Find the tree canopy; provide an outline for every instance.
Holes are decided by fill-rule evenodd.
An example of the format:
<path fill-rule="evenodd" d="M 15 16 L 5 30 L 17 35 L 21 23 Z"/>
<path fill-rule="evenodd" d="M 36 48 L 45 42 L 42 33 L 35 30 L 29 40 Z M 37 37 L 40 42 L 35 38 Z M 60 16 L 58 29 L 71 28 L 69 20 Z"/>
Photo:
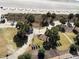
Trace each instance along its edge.
<path fill-rule="evenodd" d="M 73 43 L 70 47 L 70 48 L 69 52 L 73 55 L 77 55 L 78 53 L 77 52 L 77 48 Z"/>
<path fill-rule="evenodd" d="M 24 23 L 20 21 L 18 21 L 16 25 L 16 28 L 19 29 L 23 29 L 23 28 L 24 24 L 23 26 Z"/>
<path fill-rule="evenodd" d="M 27 22 L 33 23 L 35 21 L 35 17 L 31 14 L 29 14 L 26 19 L 29 21 Z"/>
<path fill-rule="evenodd" d="M 45 55 L 45 49 L 44 48 L 40 48 L 38 52 L 38 59 L 44 59 Z"/>
<path fill-rule="evenodd" d="M 72 19 L 74 16 L 72 13 L 68 15 L 68 19 Z"/>
<path fill-rule="evenodd" d="M 20 31 L 18 32 L 17 33 L 14 37 L 14 42 L 16 43 L 17 47 L 20 47 L 23 46 L 26 42 L 27 44 L 28 36 L 25 36 L 27 35 L 23 32 Z"/>
<path fill-rule="evenodd" d="M 16 43 L 17 47 L 21 47 L 22 46 L 26 43 L 27 43 L 28 39 L 28 36 L 26 35 L 33 33 L 33 29 L 31 25 L 30 27 L 30 25 L 26 23 L 18 22 L 16 26 L 18 28 L 19 26 L 19 29 L 17 33 L 14 37 L 14 42 Z"/>
<path fill-rule="evenodd" d="M 78 27 L 79 27 L 79 21 L 75 21 L 77 22 L 74 22 L 74 25 Z"/>
<path fill-rule="evenodd" d="M 73 39 L 75 40 L 75 44 L 79 45 L 79 34 L 77 34 L 77 36 Z"/>
<path fill-rule="evenodd" d="M 45 15 L 47 15 L 47 17 L 51 17 L 51 13 L 49 12 Z"/>
<path fill-rule="evenodd" d="M 51 49 L 49 48 L 55 49 L 56 49 L 56 48 L 58 44 L 58 42 L 56 41 L 60 40 L 60 37 L 58 33 L 59 29 L 58 27 L 53 27 L 53 28 L 49 30 L 49 29 L 46 30 L 45 35 L 48 36 L 48 40 L 43 43 L 43 47 L 46 49 Z"/>
<path fill-rule="evenodd" d="M 18 56 L 18 59 L 31 59 L 31 54 L 27 53 L 23 53 L 25 54 Z"/>
<path fill-rule="evenodd" d="M 75 14 L 75 18 L 76 16 L 79 20 L 79 14 Z"/>
<path fill-rule="evenodd" d="M 54 19 L 56 16 L 56 14 L 54 13 L 51 14 L 52 19 Z"/>
<path fill-rule="evenodd" d="M 62 17 L 60 20 L 61 23 L 64 24 L 66 23 L 66 19 Z"/>
<path fill-rule="evenodd" d="M 46 26 L 50 25 L 49 24 L 46 18 L 44 19 L 43 20 L 41 26 L 42 24 L 42 27 Z"/>

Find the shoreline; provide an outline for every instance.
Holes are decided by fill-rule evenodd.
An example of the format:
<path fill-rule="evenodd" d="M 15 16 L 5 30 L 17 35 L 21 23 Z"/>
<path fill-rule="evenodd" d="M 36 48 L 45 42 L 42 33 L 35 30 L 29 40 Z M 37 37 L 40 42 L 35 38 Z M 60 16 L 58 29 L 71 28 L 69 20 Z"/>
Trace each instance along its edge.
<path fill-rule="evenodd" d="M 0 9 L 0 14 L 15 13 L 26 13 L 39 14 L 46 14 L 48 12 L 59 14 L 68 14 L 73 13 L 74 14 L 79 13 L 79 10 L 74 9 L 76 10 L 70 9 L 37 9 L 39 8 L 35 9 L 25 8 L 17 8 L 7 7 L 2 8 L 4 9 Z"/>

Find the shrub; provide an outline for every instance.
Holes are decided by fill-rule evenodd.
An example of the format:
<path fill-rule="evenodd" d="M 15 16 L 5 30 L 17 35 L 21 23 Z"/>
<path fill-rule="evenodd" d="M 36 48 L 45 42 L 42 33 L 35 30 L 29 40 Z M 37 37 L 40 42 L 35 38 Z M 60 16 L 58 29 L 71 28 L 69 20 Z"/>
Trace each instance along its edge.
<path fill-rule="evenodd" d="M 78 31 L 74 29 L 73 28 L 73 33 L 78 34 Z"/>

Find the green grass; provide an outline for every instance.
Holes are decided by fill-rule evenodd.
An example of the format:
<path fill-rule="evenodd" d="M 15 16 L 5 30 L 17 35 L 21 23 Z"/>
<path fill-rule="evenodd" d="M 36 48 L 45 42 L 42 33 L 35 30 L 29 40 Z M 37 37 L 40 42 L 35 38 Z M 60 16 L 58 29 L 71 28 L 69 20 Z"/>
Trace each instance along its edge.
<path fill-rule="evenodd" d="M 15 43 L 13 41 L 14 34 L 15 36 L 17 32 L 17 29 L 13 28 L 0 28 L 0 57 L 2 57 L 6 55 L 7 53 L 7 46 L 9 45 L 14 49 L 16 49 L 17 48 Z"/>
<path fill-rule="evenodd" d="M 2 35 L 4 40 L 6 40 L 8 44 L 10 44 L 14 46 L 15 45 L 13 41 L 14 34 L 15 36 L 17 32 L 18 31 L 14 28 L 5 28 L 4 30 L 3 28 L 1 32 L 3 33 L 1 34 L 0 35 Z"/>
<path fill-rule="evenodd" d="M 57 47 L 58 50 L 63 51 L 68 49 L 71 44 L 68 40 L 63 34 L 64 33 L 59 32 L 60 37 L 60 41 L 59 41 L 61 44 L 61 46 Z"/>
<path fill-rule="evenodd" d="M 43 43 L 44 42 L 37 37 L 34 37 L 32 43 L 32 44 L 37 45 L 41 47 L 42 47 Z"/>
<path fill-rule="evenodd" d="M 70 46 L 71 44 L 68 40 L 63 34 L 64 33 L 59 32 L 60 38 L 60 40 L 61 46 L 56 49 L 61 50 L 67 50 Z M 65 33 L 72 41 L 73 42 L 74 42 L 74 38 L 76 35 L 72 32 L 65 32 Z"/>
<path fill-rule="evenodd" d="M 67 38 L 67 37 L 64 36 L 63 33 L 59 32 L 60 37 L 60 41 L 59 41 L 61 44 L 61 46 L 58 46 L 57 49 L 61 51 L 65 51 L 65 50 L 69 49 L 69 48 L 71 44 Z M 39 39 L 39 38 L 35 36 L 32 42 L 33 44 L 38 45 L 42 47 L 43 41 Z M 73 33 L 71 33 L 67 32 L 69 33 L 65 33 L 69 35 L 68 36 L 73 42 L 73 39 L 71 38 L 75 37 L 75 34 Z"/>
<path fill-rule="evenodd" d="M 2 57 L 6 55 L 7 53 L 7 43 L 1 36 L 0 39 L 0 57 Z"/>
<path fill-rule="evenodd" d="M 67 32 L 65 33 L 73 42 L 76 35 L 72 32 Z"/>

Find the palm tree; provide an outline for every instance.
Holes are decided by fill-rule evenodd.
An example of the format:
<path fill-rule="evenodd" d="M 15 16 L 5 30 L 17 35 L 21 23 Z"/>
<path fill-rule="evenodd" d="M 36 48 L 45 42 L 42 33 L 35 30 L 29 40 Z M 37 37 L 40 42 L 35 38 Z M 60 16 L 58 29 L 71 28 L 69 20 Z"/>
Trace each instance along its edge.
<path fill-rule="evenodd" d="M 60 27 L 60 31 L 65 32 L 65 27 L 66 19 L 63 17 L 60 18 L 60 23 L 62 23 L 62 25 Z"/>
<path fill-rule="evenodd" d="M 46 16 L 49 17 L 51 17 L 51 13 L 49 12 L 47 12 Z"/>
<path fill-rule="evenodd" d="M 32 23 L 36 20 L 35 19 L 34 15 L 30 14 L 26 17 L 28 22 L 28 23 Z"/>
<path fill-rule="evenodd" d="M 56 15 L 55 13 L 52 13 L 50 23 L 52 25 L 54 25 L 53 20 L 55 19 Z"/>
<path fill-rule="evenodd" d="M 50 31 L 47 27 L 45 34 L 45 35 L 49 37 L 49 35 L 50 37 L 52 33 L 51 30 Z"/>
<path fill-rule="evenodd" d="M 63 17 L 60 18 L 60 23 L 62 23 L 64 25 L 66 23 L 66 19 Z"/>
<path fill-rule="evenodd" d="M 41 23 L 42 27 L 46 26 L 50 25 L 49 24 L 46 18 L 45 17 L 42 21 L 42 25 Z"/>
<path fill-rule="evenodd" d="M 78 21 L 79 17 L 79 14 L 75 14 L 75 16 L 77 19 Z"/>
<path fill-rule="evenodd" d="M 60 20 L 61 26 L 60 28 L 62 32 L 65 32 L 65 29 L 66 19 L 63 17 L 62 16 Z"/>
<path fill-rule="evenodd" d="M 74 38 L 76 46 L 77 45 L 79 45 L 79 32 L 75 38 Z"/>
<path fill-rule="evenodd" d="M 68 21 L 69 23 L 74 16 L 73 13 L 72 13 L 68 15 Z"/>
<path fill-rule="evenodd" d="M 42 26 L 48 26 L 49 24 L 50 19 L 51 15 L 51 13 L 49 11 L 47 14 L 43 14 L 42 17 Z"/>
<path fill-rule="evenodd" d="M 67 23 L 68 27 L 71 27 L 71 23 L 70 22 L 73 18 L 74 17 L 73 13 L 72 13 L 68 15 L 68 18 Z"/>
<path fill-rule="evenodd" d="M 46 43 L 45 47 L 48 47 L 50 48 L 48 49 L 53 48 L 51 49 L 56 49 L 56 48 L 58 44 L 57 40 L 58 42 L 60 40 L 60 36 L 58 34 L 58 29 L 59 31 L 58 27 L 53 27 L 53 28 L 49 30 L 49 28 L 45 33 L 45 35 L 48 36 L 48 41 L 44 42 L 45 45 Z M 48 46 L 46 46 L 46 45 L 47 45 Z"/>
<path fill-rule="evenodd" d="M 21 28 L 22 30 L 24 25 L 23 22 L 19 21 L 18 21 L 16 25 L 16 28 L 21 30 Z"/>
<path fill-rule="evenodd" d="M 52 18 L 53 20 L 56 16 L 55 12 L 54 14 L 53 12 L 51 16 Z"/>
<path fill-rule="evenodd" d="M 45 49 L 44 48 L 40 48 L 38 52 L 38 59 L 44 59 L 45 57 Z"/>
<path fill-rule="evenodd" d="M 76 34 L 78 34 L 78 31 L 75 29 L 79 27 L 79 21 L 78 20 L 74 22 L 74 26 L 75 25 L 73 29 L 73 32 Z"/>
<path fill-rule="evenodd" d="M 45 50 L 50 50 L 51 46 L 50 48 L 50 44 L 49 41 L 45 41 L 44 43 L 43 41 L 43 46 Z"/>
<path fill-rule="evenodd" d="M 70 47 L 70 48 L 69 52 L 73 55 L 78 55 L 77 50 L 77 48 L 73 43 Z"/>
<path fill-rule="evenodd" d="M 14 37 L 13 39 L 16 44 L 17 47 L 22 47 L 26 42 L 27 44 L 28 38 L 29 37 L 25 34 L 27 33 L 25 33 L 20 30 L 18 33 L 17 31 L 17 33 Z"/>
<path fill-rule="evenodd" d="M 79 27 L 79 21 L 75 21 L 77 22 L 74 22 L 75 27 Z"/>

